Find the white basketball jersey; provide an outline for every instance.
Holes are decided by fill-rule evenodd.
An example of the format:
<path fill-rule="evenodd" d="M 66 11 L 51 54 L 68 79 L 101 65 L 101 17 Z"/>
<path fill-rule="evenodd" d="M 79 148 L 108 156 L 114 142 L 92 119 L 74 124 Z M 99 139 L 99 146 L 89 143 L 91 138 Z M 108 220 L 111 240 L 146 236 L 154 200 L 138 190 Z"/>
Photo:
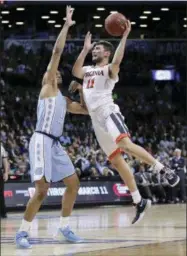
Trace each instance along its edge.
<path fill-rule="evenodd" d="M 118 78 L 115 80 L 110 78 L 109 75 L 109 65 L 106 65 L 102 67 L 92 66 L 87 66 L 83 67 L 85 74 L 83 80 L 83 92 L 84 100 L 89 111 L 94 111 L 99 107 L 108 105 L 112 103 L 113 103 L 112 92 L 114 88 L 115 84 L 118 80 Z"/>

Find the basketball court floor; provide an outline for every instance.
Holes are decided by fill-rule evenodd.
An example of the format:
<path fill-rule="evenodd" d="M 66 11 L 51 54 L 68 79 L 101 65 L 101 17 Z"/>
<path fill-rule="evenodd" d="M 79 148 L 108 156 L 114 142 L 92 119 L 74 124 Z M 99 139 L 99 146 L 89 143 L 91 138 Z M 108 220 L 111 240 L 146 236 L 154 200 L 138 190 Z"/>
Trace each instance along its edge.
<path fill-rule="evenodd" d="M 71 220 L 71 225 L 74 231 L 80 236 L 84 237 L 85 241 L 80 244 L 70 244 L 65 241 L 59 242 L 56 237 L 53 237 L 57 229 L 59 221 L 59 211 L 40 211 L 33 223 L 31 233 L 31 241 L 33 245 L 33 249 L 25 250 L 16 249 L 14 242 L 14 236 L 20 224 L 22 215 L 21 213 L 10 213 L 7 220 L 1 220 L 1 255 L 4 256 L 62 256 L 126 256 L 186 256 L 186 204 L 177 204 L 175 205 L 169 205 L 153 206 L 142 221 L 134 227 L 130 223 L 134 215 L 134 208 L 127 206 L 112 206 L 84 209 L 80 209 L 74 210 Z"/>

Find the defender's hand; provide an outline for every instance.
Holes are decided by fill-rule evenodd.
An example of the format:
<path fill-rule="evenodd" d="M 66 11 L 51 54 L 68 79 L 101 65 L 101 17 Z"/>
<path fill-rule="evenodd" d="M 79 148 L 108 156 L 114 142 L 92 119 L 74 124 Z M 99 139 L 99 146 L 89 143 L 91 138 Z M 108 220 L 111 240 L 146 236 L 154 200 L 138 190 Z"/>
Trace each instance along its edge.
<path fill-rule="evenodd" d="M 70 27 L 76 23 L 73 19 L 72 21 L 72 18 L 74 10 L 71 6 L 67 6 L 66 9 L 66 24 Z"/>

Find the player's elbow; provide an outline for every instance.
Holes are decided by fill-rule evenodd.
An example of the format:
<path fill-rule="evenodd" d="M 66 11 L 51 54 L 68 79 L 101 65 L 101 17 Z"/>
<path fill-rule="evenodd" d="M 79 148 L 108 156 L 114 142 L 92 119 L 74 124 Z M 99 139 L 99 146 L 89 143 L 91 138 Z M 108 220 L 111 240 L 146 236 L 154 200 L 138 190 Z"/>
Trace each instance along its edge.
<path fill-rule="evenodd" d="M 72 75 L 77 78 L 82 79 L 83 77 L 82 70 L 83 69 L 79 67 L 75 65 L 74 64 L 72 71 Z"/>
<path fill-rule="evenodd" d="M 72 75 L 77 77 L 77 76 L 79 72 L 77 72 L 81 70 L 79 69 L 75 66 L 73 66 L 72 73 Z"/>

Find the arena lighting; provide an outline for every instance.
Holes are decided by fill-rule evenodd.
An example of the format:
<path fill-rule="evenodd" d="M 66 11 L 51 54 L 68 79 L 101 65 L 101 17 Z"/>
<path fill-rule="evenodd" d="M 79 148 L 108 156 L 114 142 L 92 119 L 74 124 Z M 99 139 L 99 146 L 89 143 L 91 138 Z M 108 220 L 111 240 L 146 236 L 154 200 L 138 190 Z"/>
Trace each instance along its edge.
<path fill-rule="evenodd" d="M 56 11 L 52 10 L 51 12 L 50 10 L 50 14 L 58 14 L 58 11 Z"/>
<path fill-rule="evenodd" d="M 16 25 L 23 25 L 25 23 L 23 22 L 16 22 Z"/>
<path fill-rule="evenodd" d="M 138 18 L 143 19 L 147 19 L 147 16 L 141 16 Z"/>
<path fill-rule="evenodd" d="M 7 11 L 1 11 L 1 14 L 9 14 L 11 12 Z"/>
<path fill-rule="evenodd" d="M 64 21 L 66 21 L 66 18 L 63 18 Z"/>
<path fill-rule="evenodd" d="M 183 27 L 187 28 L 187 24 L 184 24 Z"/>
<path fill-rule="evenodd" d="M 19 7 L 15 9 L 18 11 L 24 11 L 26 9 L 22 7 Z"/>
<path fill-rule="evenodd" d="M 140 24 L 140 27 L 147 27 L 147 24 Z"/>
<path fill-rule="evenodd" d="M 10 28 L 13 26 L 11 24 L 7 26 Z"/>
<path fill-rule="evenodd" d="M 158 21 L 159 19 L 160 21 L 160 17 L 153 17 L 152 20 Z"/>
<path fill-rule="evenodd" d="M 2 20 L 1 23 L 4 24 L 8 24 L 10 22 L 7 20 Z"/>
<path fill-rule="evenodd" d="M 110 11 L 110 14 L 118 13 L 118 11 Z"/>
<path fill-rule="evenodd" d="M 135 25 L 136 23 L 137 22 L 131 21 L 131 25 Z"/>
<path fill-rule="evenodd" d="M 184 20 L 186 21 L 187 19 L 185 16 Z"/>
<path fill-rule="evenodd" d="M 147 14 L 151 14 L 153 12 L 149 11 L 145 11 L 142 13 Z"/>
<path fill-rule="evenodd" d="M 55 27 L 58 28 L 62 27 L 63 26 L 59 24 L 55 24 Z"/>
<path fill-rule="evenodd" d="M 169 11 L 169 8 L 161 8 L 161 11 Z"/>
<path fill-rule="evenodd" d="M 54 20 L 48 20 L 48 23 L 52 24 L 57 22 Z"/>
<path fill-rule="evenodd" d="M 93 19 L 100 19 L 100 16 L 93 16 Z"/>
<path fill-rule="evenodd" d="M 47 16 L 41 16 L 42 19 L 49 19 L 51 17 Z"/>
<path fill-rule="evenodd" d="M 98 7 L 97 10 L 100 11 L 104 11 L 106 9 L 103 7 Z"/>
<path fill-rule="evenodd" d="M 102 27 L 104 26 L 101 24 L 95 24 L 95 27 L 99 27 L 97 28 Z"/>

